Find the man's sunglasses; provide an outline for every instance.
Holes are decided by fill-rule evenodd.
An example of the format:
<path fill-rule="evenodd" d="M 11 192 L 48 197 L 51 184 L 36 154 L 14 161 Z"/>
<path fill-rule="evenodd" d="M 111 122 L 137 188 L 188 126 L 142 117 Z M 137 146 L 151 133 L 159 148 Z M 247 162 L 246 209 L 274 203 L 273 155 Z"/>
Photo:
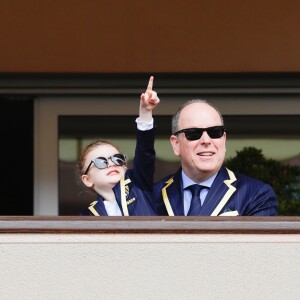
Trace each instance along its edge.
<path fill-rule="evenodd" d="M 214 127 L 202 128 L 189 128 L 180 130 L 174 133 L 174 135 L 178 135 L 180 133 L 184 133 L 187 140 L 192 141 L 199 140 L 201 137 L 204 131 L 206 131 L 210 138 L 215 139 L 220 138 L 224 135 L 225 129 L 225 127 L 223 126 L 212 126 Z"/>
<path fill-rule="evenodd" d="M 103 157 L 98 157 L 91 161 L 86 170 L 84 173 L 85 176 L 88 172 L 92 164 L 93 162 L 97 168 L 100 169 L 104 169 L 108 167 L 109 163 L 109 159 L 117 166 L 122 166 L 126 165 L 126 155 L 124 154 L 116 154 L 107 158 Z"/>

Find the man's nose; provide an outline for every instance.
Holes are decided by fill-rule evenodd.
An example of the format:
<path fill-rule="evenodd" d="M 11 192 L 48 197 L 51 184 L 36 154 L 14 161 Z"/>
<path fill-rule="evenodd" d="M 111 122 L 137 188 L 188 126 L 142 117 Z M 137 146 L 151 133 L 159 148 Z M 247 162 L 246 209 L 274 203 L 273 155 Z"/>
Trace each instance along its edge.
<path fill-rule="evenodd" d="M 210 143 L 211 141 L 211 139 L 206 131 L 205 130 L 200 138 L 200 142 L 203 143 Z"/>

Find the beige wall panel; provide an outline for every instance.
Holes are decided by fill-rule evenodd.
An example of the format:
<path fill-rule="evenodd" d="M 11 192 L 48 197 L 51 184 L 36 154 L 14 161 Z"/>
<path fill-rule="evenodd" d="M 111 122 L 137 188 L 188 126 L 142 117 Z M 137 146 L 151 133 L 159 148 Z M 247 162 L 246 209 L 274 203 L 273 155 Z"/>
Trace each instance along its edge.
<path fill-rule="evenodd" d="M 0 236 L 1 255 L 0 260 L 2 268 L 1 277 L 1 299 L 200 299 L 299 299 L 300 288 L 299 257 L 300 246 L 299 235 L 258 235 L 252 234 L 246 235 L 195 234 L 189 235 L 159 234 L 155 235 L 139 234 L 134 235 L 108 234 L 76 234 L 71 235 L 59 234 L 4 234 Z"/>

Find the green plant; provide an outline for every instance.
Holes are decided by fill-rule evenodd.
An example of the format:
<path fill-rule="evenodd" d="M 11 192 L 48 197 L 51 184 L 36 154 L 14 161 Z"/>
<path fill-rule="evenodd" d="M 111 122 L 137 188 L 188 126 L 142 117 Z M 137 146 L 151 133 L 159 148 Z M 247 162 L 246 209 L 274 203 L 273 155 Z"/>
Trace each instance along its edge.
<path fill-rule="evenodd" d="M 271 185 L 274 189 L 277 195 L 279 202 L 279 214 L 290 216 L 300 215 L 300 167 L 287 165 L 273 159 L 268 159 L 262 154 L 262 150 L 251 147 L 246 147 L 237 152 L 236 156 L 225 161 L 225 166 L 234 171 L 236 171 L 261 180 Z"/>

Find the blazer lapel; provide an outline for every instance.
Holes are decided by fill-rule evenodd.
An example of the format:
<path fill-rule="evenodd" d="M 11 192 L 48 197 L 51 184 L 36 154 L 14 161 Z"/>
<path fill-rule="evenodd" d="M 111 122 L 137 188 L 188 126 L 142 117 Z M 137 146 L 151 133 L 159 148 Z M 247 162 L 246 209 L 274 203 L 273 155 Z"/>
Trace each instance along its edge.
<path fill-rule="evenodd" d="M 163 200 L 169 216 L 182 215 L 184 215 L 184 210 L 182 198 L 181 179 L 181 169 L 177 171 L 175 175 L 166 181 L 165 185 L 162 189 L 162 194 Z"/>
<path fill-rule="evenodd" d="M 129 214 L 126 200 L 129 193 L 129 186 L 128 186 L 131 181 L 129 178 L 121 178 L 120 182 L 116 185 L 113 189 L 115 193 L 116 200 L 124 216 L 129 216 Z"/>
<path fill-rule="evenodd" d="M 120 182 L 121 198 L 121 206 L 123 211 L 123 215 L 125 216 L 129 216 L 129 214 L 126 200 L 129 193 L 129 188 L 128 184 L 132 181 L 128 178 L 127 179 L 121 178 Z"/>
<path fill-rule="evenodd" d="M 105 206 L 103 202 L 103 198 L 99 195 L 97 201 L 92 202 L 88 208 L 89 211 L 95 216 L 106 216 L 108 215 L 106 211 Z"/>
<path fill-rule="evenodd" d="M 231 184 L 237 180 L 233 172 L 223 167 L 219 172 L 219 173 L 211 187 L 206 197 L 200 214 L 205 216 L 209 215 L 213 216 L 217 216 L 229 200 L 233 194 L 237 189 Z"/>

